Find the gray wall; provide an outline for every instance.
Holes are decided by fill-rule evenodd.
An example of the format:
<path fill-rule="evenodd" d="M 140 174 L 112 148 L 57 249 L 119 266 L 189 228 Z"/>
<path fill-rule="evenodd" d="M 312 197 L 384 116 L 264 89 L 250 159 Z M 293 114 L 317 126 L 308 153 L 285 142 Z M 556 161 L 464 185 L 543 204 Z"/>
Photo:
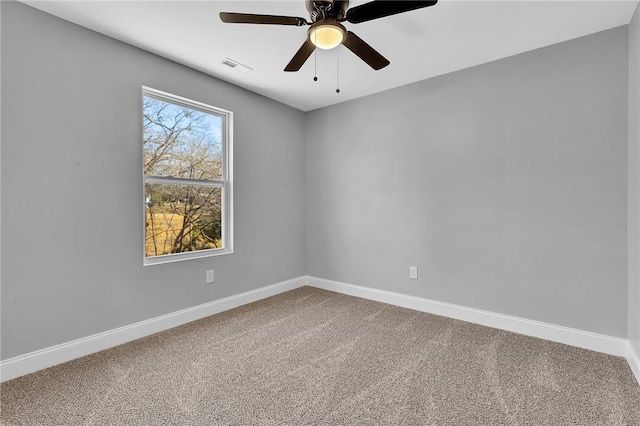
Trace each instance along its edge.
<path fill-rule="evenodd" d="M 628 338 L 638 355 L 640 352 L 640 5 L 636 10 L 629 27 L 629 80 L 628 105 L 629 141 L 628 162 L 629 166 L 628 195 L 628 319 Z"/>
<path fill-rule="evenodd" d="M 627 337 L 627 90 L 628 28 L 622 27 L 308 113 L 306 117 L 306 269 L 309 275 L 477 308 L 620 337 Z M 408 279 L 408 266 L 419 266 L 419 280 Z"/>
<path fill-rule="evenodd" d="M 304 271 L 304 174 L 303 113 L 15 2 L 1 2 L 2 12 L 2 266 L 2 360 L 25 353 L 303 275 Z M 235 254 L 150 267 L 142 267 L 141 94 L 142 84 L 234 111 L 235 127 Z M 205 269 L 216 268 L 216 283 L 205 285 Z"/>

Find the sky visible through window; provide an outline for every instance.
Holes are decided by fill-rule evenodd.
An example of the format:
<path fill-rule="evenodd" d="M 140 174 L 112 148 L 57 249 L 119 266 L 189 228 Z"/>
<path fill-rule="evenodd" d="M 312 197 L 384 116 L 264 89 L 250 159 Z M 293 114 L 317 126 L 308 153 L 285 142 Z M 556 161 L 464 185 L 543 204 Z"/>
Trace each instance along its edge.
<path fill-rule="evenodd" d="M 144 175 L 183 177 L 181 178 L 220 180 L 222 176 L 222 135 L 223 117 L 177 105 L 172 104 L 145 96 L 143 100 L 143 121 L 144 135 L 143 139 L 144 167 Z"/>

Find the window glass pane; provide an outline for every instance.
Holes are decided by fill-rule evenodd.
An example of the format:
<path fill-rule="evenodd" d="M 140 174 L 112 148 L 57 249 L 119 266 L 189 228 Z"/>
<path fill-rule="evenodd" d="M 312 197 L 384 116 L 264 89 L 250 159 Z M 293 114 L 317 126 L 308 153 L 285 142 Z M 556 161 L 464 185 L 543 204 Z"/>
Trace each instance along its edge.
<path fill-rule="evenodd" d="M 145 246 L 146 256 L 156 256 L 174 253 L 180 253 L 201 250 L 223 248 L 222 233 L 222 189 L 218 187 L 209 187 L 192 185 L 146 184 L 146 207 Z"/>
<path fill-rule="evenodd" d="M 222 180 L 223 174 L 223 152 L 222 148 L 223 128 L 223 116 L 211 113 L 207 113 L 155 99 L 147 96 L 143 96 L 143 171 L 144 175 L 165 176 L 205 180 Z"/>

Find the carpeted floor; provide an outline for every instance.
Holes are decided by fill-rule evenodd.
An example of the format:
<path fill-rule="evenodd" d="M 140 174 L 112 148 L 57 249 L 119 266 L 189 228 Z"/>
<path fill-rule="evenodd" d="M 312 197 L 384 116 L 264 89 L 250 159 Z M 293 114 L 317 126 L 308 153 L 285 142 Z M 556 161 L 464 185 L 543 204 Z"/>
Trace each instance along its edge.
<path fill-rule="evenodd" d="M 1 384 L 1 424 L 8 425 L 338 425 L 640 425 L 640 389 L 624 359 L 494 329 L 308 287 L 302 288 Z"/>

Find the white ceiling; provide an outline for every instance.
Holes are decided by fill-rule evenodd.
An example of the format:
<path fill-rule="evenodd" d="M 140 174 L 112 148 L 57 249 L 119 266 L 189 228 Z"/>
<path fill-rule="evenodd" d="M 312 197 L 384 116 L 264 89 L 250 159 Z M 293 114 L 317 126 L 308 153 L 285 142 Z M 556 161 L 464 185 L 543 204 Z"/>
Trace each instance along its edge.
<path fill-rule="evenodd" d="M 270 1 L 266 0 L 240 1 L 24 1 L 24 3 L 101 33 L 175 61 L 302 110 L 308 111 L 487 62 L 629 23 L 639 1 L 558 1 L 526 1 L 442 0 L 435 6 L 359 24 L 344 24 L 391 61 L 389 66 L 375 72 L 343 46 L 330 51 L 317 50 L 317 57 L 311 56 L 299 72 L 290 74 L 282 71 L 305 39 L 307 27 L 235 24 L 223 24 L 217 15 L 222 11 L 297 16 L 310 20 L 303 0 Z M 227 57 L 253 68 L 251 72 L 242 74 L 222 64 Z M 340 94 L 336 93 L 338 57 Z M 318 82 L 314 82 L 314 63 L 317 63 Z M 350 1 L 351 8 L 366 1 Z"/>

